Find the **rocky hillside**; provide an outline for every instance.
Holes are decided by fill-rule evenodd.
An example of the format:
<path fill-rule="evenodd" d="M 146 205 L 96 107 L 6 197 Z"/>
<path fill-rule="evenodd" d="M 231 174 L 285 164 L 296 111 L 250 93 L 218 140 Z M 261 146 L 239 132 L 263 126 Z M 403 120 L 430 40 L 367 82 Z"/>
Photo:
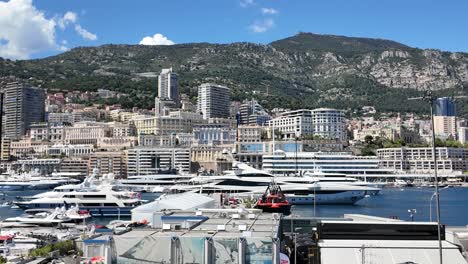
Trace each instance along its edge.
<path fill-rule="evenodd" d="M 432 90 L 441 95 L 466 94 L 468 83 L 468 54 L 416 49 L 393 41 L 300 33 L 294 36 L 264 45 L 248 43 L 218 44 L 198 43 L 167 46 L 117 45 L 76 48 L 62 54 L 44 59 L 20 61 L 0 60 L 0 76 L 12 75 L 27 79 L 48 89 L 64 90 L 68 89 L 89 90 L 104 88 L 130 93 L 130 100 L 122 102 L 127 106 L 151 107 L 156 91 L 156 82 L 153 76 L 163 68 L 172 67 L 179 73 L 182 91 L 196 97 L 196 86 L 203 82 L 214 82 L 226 85 L 231 88 L 233 98 L 239 100 L 254 96 L 268 107 L 311 107 L 328 106 L 344 108 L 355 108 L 366 105 L 375 105 L 378 109 L 386 111 L 421 111 L 422 105 L 415 102 L 408 103 L 407 97 L 420 95 L 422 90 Z M 468 112 L 465 108 L 466 103 L 461 105 L 460 112 Z"/>

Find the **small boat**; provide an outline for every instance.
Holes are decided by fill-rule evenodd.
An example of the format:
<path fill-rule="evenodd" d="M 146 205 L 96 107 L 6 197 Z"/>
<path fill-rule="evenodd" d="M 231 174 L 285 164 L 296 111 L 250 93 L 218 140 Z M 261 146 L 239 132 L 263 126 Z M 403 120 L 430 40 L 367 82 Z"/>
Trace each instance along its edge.
<path fill-rule="evenodd" d="M 1 202 L 0 207 L 8 207 L 12 206 L 12 202 L 11 201 L 7 201 L 2 203 Z"/>
<path fill-rule="evenodd" d="M 260 209 L 261 209 L 265 212 L 277 212 L 282 213 L 286 215 L 290 214 L 290 210 L 292 205 L 290 204 L 281 190 L 280 186 L 273 181 L 267 188 L 265 192 L 262 196 L 257 202 L 254 207 Z"/>
<path fill-rule="evenodd" d="M 412 187 L 415 185 L 412 182 L 403 180 L 401 179 L 395 179 L 394 184 L 395 187 Z"/>

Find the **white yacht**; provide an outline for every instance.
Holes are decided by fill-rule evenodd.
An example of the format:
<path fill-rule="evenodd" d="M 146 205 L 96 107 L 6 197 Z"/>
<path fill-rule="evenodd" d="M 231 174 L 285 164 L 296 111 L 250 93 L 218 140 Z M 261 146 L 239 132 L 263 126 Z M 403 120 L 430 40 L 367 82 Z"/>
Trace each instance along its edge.
<path fill-rule="evenodd" d="M 80 215 L 76 209 L 76 207 L 66 210 L 63 208 L 56 208 L 53 212 L 49 213 L 40 213 L 33 215 L 28 215 L 8 218 L 0 223 L 0 227 L 14 227 L 37 226 L 55 226 L 63 223 L 75 221 L 80 221 L 90 217 L 89 213 Z"/>
<path fill-rule="evenodd" d="M 149 192 L 158 193 L 163 193 L 167 191 L 171 186 L 179 184 L 187 184 L 195 176 L 190 174 L 186 174 L 180 171 L 176 173 L 170 174 L 158 174 L 150 175 L 130 176 L 126 179 L 117 180 L 116 184 L 126 189 L 131 189 L 137 191 Z"/>
<path fill-rule="evenodd" d="M 331 182 L 322 182 L 318 181 L 312 177 L 305 176 L 297 177 L 276 177 L 269 173 L 251 167 L 243 163 L 234 163 L 234 171 L 229 171 L 221 176 L 199 176 L 192 179 L 191 184 L 185 185 L 175 185 L 171 189 L 175 191 L 198 191 L 204 193 L 212 193 L 216 192 L 227 193 L 245 193 L 262 194 L 273 180 L 279 185 L 290 203 L 295 204 L 353 204 L 360 200 L 372 192 L 375 192 L 381 189 L 370 187 Z"/>
<path fill-rule="evenodd" d="M 95 178 L 96 172 L 79 185 L 74 185 L 64 186 L 57 188 L 52 191 L 37 195 L 28 200 L 15 202 L 16 205 L 25 210 L 49 210 L 58 207 L 73 205 L 77 205 L 80 210 L 86 210 L 93 216 L 129 216 L 131 209 L 141 204 L 141 199 L 140 194 L 136 192 L 122 191 L 117 190 L 114 183 L 113 174 L 102 175 L 102 178 L 96 183 Z"/>
<path fill-rule="evenodd" d="M 349 177 L 344 174 L 334 173 L 324 173 L 319 170 L 315 170 L 312 172 L 306 172 L 302 174 L 306 177 L 311 177 L 314 181 L 323 183 L 327 182 L 330 183 L 343 184 L 355 186 L 372 187 L 377 188 L 377 190 L 368 192 L 371 195 L 377 195 L 380 191 L 380 190 L 386 186 L 386 183 L 378 182 L 374 182 L 362 181 L 353 177 Z"/>
<path fill-rule="evenodd" d="M 0 177 L 0 191 L 13 191 L 36 190 L 44 190 L 48 189 L 68 183 L 79 182 L 78 180 L 66 177 L 52 176 L 42 176 L 37 169 L 33 171 L 25 173 L 17 174 L 13 173 L 5 174 Z"/>

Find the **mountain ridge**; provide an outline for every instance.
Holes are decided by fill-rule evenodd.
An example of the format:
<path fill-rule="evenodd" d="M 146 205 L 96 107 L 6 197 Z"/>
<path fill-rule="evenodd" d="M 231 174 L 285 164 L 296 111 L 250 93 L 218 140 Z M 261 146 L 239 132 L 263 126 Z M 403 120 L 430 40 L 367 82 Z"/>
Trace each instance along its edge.
<path fill-rule="evenodd" d="M 104 88 L 129 93 L 132 98 L 137 98 L 134 105 L 142 107 L 152 107 L 152 97 L 156 96 L 156 81 L 138 75 L 144 72 L 158 72 L 161 68 L 173 67 L 180 76 L 181 87 L 183 92 L 195 98 L 197 84 L 210 81 L 230 86 L 233 99 L 239 100 L 255 97 L 268 107 L 312 107 L 327 106 L 345 108 L 356 108 L 366 105 L 374 105 L 382 111 L 423 111 L 422 104 L 405 102 L 407 97 L 420 95 L 422 90 L 432 90 L 441 95 L 465 94 L 468 86 L 468 54 L 461 52 L 449 52 L 431 49 L 418 49 L 390 40 L 301 33 L 266 44 L 242 42 L 224 44 L 198 43 L 187 43 L 168 46 L 149 46 L 122 44 L 107 44 L 96 47 L 77 47 L 63 53 L 42 59 L 15 61 L 0 59 L 0 77 L 12 75 L 27 79 L 31 78 L 34 83 L 53 90 L 93 90 Z"/>

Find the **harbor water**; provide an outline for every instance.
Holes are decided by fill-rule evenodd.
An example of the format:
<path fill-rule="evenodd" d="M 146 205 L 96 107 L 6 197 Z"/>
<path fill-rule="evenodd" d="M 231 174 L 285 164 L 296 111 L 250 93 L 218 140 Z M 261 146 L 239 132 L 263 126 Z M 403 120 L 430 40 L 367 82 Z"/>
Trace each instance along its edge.
<path fill-rule="evenodd" d="M 325 217 L 341 217 L 345 214 L 363 214 L 384 217 L 395 217 L 402 220 L 411 221 L 411 215 L 408 210 L 417 209 L 413 217 L 414 221 L 430 221 L 430 202 L 432 196 L 432 220 L 436 221 L 436 200 L 433 196 L 435 189 L 429 188 L 407 187 L 409 188 L 385 188 L 377 195 L 364 198 L 353 206 L 329 205 L 321 205 L 316 207 L 316 216 Z M 446 225 L 451 226 L 463 226 L 468 225 L 468 188 L 460 187 L 440 189 L 441 222 Z M 293 206 L 292 211 L 292 215 L 309 216 L 314 216 L 313 206 Z"/>
<path fill-rule="evenodd" d="M 433 197 L 435 188 L 425 188 L 409 187 L 407 188 L 384 188 L 377 196 L 370 196 L 365 198 L 354 205 L 318 205 L 315 210 L 315 215 L 321 217 L 341 217 L 345 214 L 362 214 L 386 217 L 393 217 L 404 220 L 411 220 L 411 216 L 408 210 L 416 209 L 416 213 L 413 215 L 414 221 L 429 221 L 430 217 L 430 202 L 432 196 L 432 218 L 434 222 L 436 218 L 435 196 Z M 450 226 L 463 226 L 468 225 L 468 188 L 456 187 L 451 188 L 444 188 L 440 190 L 441 216 L 441 220 L 443 224 Z M 30 196 L 44 191 L 21 191 L 13 192 L 5 192 L 3 196 L 0 196 L 0 204 L 7 201 L 13 201 L 19 196 Z M 291 208 L 292 215 L 303 216 L 314 216 L 314 207 L 311 205 L 296 205 Z M 0 207 L 0 221 L 6 218 L 22 215 L 23 211 L 19 209 L 13 209 L 9 206 Z M 150 201 L 154 200 L 157 196 L 151 193 L 143 193 L 141 198 Z M 113 219 L 92 219 L 92 222 L 103 224 Z"/>

